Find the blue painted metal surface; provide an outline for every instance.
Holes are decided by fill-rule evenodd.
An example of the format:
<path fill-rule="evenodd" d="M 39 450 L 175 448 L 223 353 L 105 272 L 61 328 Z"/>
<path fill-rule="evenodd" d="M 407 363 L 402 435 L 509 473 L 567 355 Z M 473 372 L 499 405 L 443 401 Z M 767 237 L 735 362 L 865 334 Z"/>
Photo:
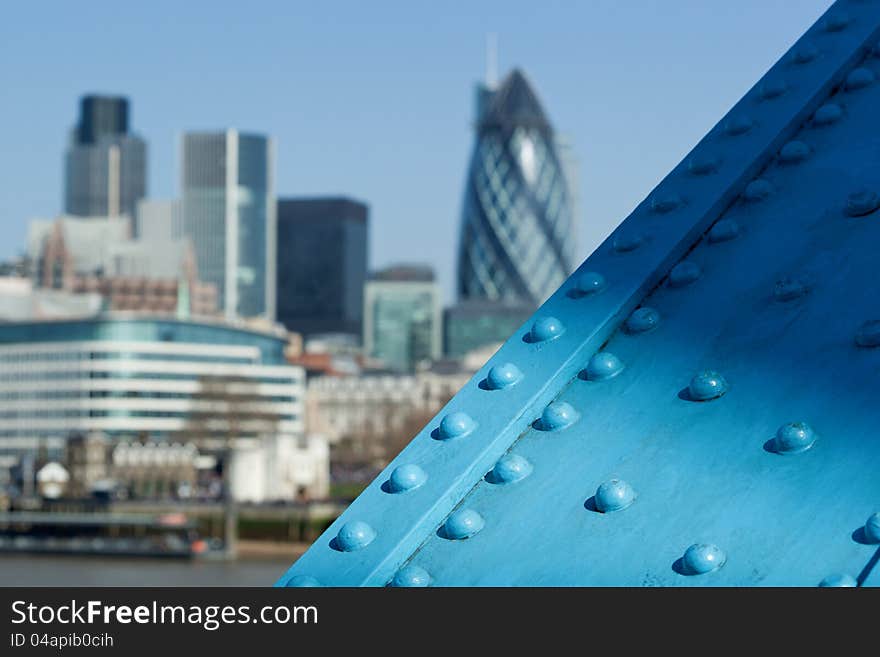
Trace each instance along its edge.
<path fill-rule="evenodd" d="M 880 5 L 877 0 L 837 2 L 625 220 L 618 229 L 504 346 L 279 581 L 278 585 L 534 585 L 879 585 L 876 512 L 880 511 L 880 287 L 876 282 L 880 219 Z M 400 495 L 387 485 L 401 466 L 419 467 L 421 484 Z"/>

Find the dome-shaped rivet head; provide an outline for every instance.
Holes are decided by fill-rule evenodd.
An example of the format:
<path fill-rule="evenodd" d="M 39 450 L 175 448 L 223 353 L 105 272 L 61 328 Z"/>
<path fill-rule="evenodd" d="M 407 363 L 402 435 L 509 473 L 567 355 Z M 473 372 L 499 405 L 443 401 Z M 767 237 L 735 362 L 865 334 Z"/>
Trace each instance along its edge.
<path fill-rule="evenodd" d="M 880 543 L 880 512 L 874 512 L 867 520 L 864 527 L 864 532 L 865 538 L 868 542 L 873 544 Z"/>
<path fill-rule="evenodd" d="M 777 301 L 786 302 L 796 299 L 806 294 L 808 290 L 807 285 L 799 279 L 786 277 L 776 282 L 774 288 L 774 296 Z"/>
<path fill-rule="evenodd" d="M 743 193 L 743 198 L 749 202 L 757 202 L 765 199 L 772 193 L 773 188 L 770 182 L 762 178 L 758 178 L 750 182 L 746 187 Z"/>
<path fill-rule="evenodd" d="M 734 239 L 739 235 L 740 231 L 739 225 L 734 219 L 721 219 L 711 228 L 708 235 L 708 239 L 710 243 L 720 243 Z"/>
<path fill-rule="evenodd" d="M 397 493 L 403 493 L 417 488 L 424 484 L 427 480 L 427 475 L 422 468 L 414 464 L 406 464 L 397 467 L 392 472 L 389 479 L 389 485 L 392 492 Z"/>
<path fill-rule="evenodd" d="M 542 342 L 552 340 L 561 336 L 564 332 L 564 326 L 557 318 L 549 317 L 542 317 L 536 320 L 533 325 L 530 332 L 530 342 Z"/>
<path fill-rule="evenodd" d="M 805 64 L 811 62 L 818 56 L 819 52 L 818 48 L 814 44 L 807 42 L 797 48 L 793 54 L 793 61 L 797 64 Z"/>
<path fill-rule="evenodd" d="M 819 583 L 818 587 L 857 587 L 858 583 L 856 579 L 850 575 L 846 574 L 833 574 L 826 577 Z"/>
<path fill-rule="evenodd" d="M 612 512 L 624 509 L 631 505 L 635 499 L 635 492 L 631 486 L 625 481 L 620 479 L 612 479 L 601 484 L 598 488 L 595 495 L 595 505 L 598 510 L 604 513 Z"/>
<path fill-rule="evenodd" d="M 727 135 L 732 136 L 738 136 L 746 133 L 750 131 L 754 125 L 754 121 L 749 117 L 739 115 L 741 116 L 731 116 L 724 124 L 724 130 Z"/>
<path fill-rule="evenodd" d="M 459 509 L 451 514 L 444 523 L 444 533 L 446 538 L 453 540 L 460 540 L 469 538 L 479 532 L 484 526 L 484 520 L 480 514 L 473 510 L 469 509 Z"/>
<path fill-rule="evenodd" d="M 682 261 L 674 266 L 669 275 L 669 286 L 676 288 L 683 287 L 690 284 L 699 279 L 701 275 L 701 271 L 699 267 L 696 263 L 689 261 Z"/>
<path fill-rule="evenodd" d="M 540 429 L 546 431 L 555 431 L 563 429 L 571 425 L 577 420 L 579 416 L 577 412 L 569 403 L 556 401 L 547 405 L 542 413 L 540 420 Z"/>
<path fill-rule="evenodd" d="M 778 429 L 773 442 L 775 451 L 780 454 L 795 454 L 803 452 L 811 448 L 817 439 L 817 436 L 813 430 L 808 424 L 802 422 L 786 423 Z"/>
<path fill-rule="evenodd" d="M 587 295 L 599 293 L 606 287 L 606 280 L 604 276 L 597 272 L 588 271 L 581 274 L 576 278 L 575 285 L 576 292 L 581 295 Z"/>
<path fill-rule="evenodd" d="M 529 461 L 523 457 L 515 454 L 505 454 L 496 463 L 492 471 L 492 479 L 494 483 L 504 484 L 518 481 L 528 476 L 532 472 L 533 467 Z"/>
<path fill-rule="evenodd" d="M 728 390 L 729 386 L 725 378 L 719 373 L 715 371 L 703 371 L 692 378 L 688 387 L 688 393 L 691 400 L 698 401 L 707 401 L 715 399 L 725 394 Z"/>
<path fill-rule="evenodd" d="M 759 92 L 762 99 L 767 100 L 775 99 L 785 94 L 788 88 L 787 83 L 781 79 L 773 79 L 771 80 L 766 80 L 761 84 Z"/>
<path fill-rule="evenodd" d="M 645 236 L 639 233 L 622 233 L 615 236 L 613 240 L 613 248 L 616 252 L 621 253 L 629 252 L 635 250 L 645 242 Z"/>
<path fill-rule="evenodd" d="M 463 412 L 455 412 L 445 416 L 440 423 L 439 432 L 439 437 L 443 440 L 463 437 L 471 433 L 477 427 L 476 423 L 470 416 Z"/>
<path fill-rule="evenodd" d="M 726 555 L 722 549 L 715 545 L 711 544 L 700 543 L 691 545 L 686 551 L 683 557 L 682 564 L 686 572 L 693 575 L 704 574 L 717 570 L 725 564 L 726 560 Z"/>
<path fill-rule="evenodd" d="M 849 24 L 850 20 L 849 16 L 843 12 L 839 12 L 825 19 L 823 26 L 825 31 L 831 33 L 842 31 Z"/>
<path fill-rule="evenodd" d="M 872 70 L 864 67 L 858 67 L 848 74 L 845 85 L 848 91 L 853 91 L 865 88 L 872 84 L 876 79 L 876 77 Z"/>
<path fill-rule="evenodd" d="M 523 378 L 523 374 L 517 366 L 512 363 L 505 363 L 491 367 L 487 377 L 487 381 L 490 388 L 494 390 L 498 390 L 510 387 L 516 384 Z"/>
<path fill-rule="evenodd" d="M 880 346 L 880 320 L 868 320 L 861 325 L 857 331 L 855 339 L 857 345 L 861 347 L 871 348 Z"/>
<path fill-rule="evenodd" d="M 804 142 L 795 140 L 787 143 L 783 146 L 779 153 L 779 162 L 786 164 L 794 164 L 804 161 L 810 154 L 810 147 Z"/>
<path fill-rule="evenodd" d="M 712 155 L 695 155 L 688 160 L 688 169 L 691 174 L 699 176 L 708 175 L 714 173 L 718 170 L 720 163 L 719 159 Z"/>
<path fill-rule="evenodd" d="M 864 216 L 873 212 L 880 208 L 880 194 L 872 190 L 862 189 L 848 195 L 845 207 L 845 212 L 848 216 L 855 217 Z"/>
<path fill-rule="evenodd" d="M 652 211 L 662 214 L 665 214 L 670 212 L 682 205 L 682 199 L 676 194 L 666 194 L 664 195 L 656 195 L 652 197 L 651 204 Z"/>
<path fill-rule="evenodd" d="M 362 521 L 350 521 L 341 527 L 336 537 L 336 545 L 339 550 L 346 552 L 356 551 L 364 548 L 372 542 L 376 537 L 376 533 L 371 526 Z"/>
<path fill-rule="evenodd" d="M 587 378 L 592 381 L 603 381 L 617 376 L 624 368 L 622 361 L 616 356 L 609 352 L 598 352 L 592 356 L 587 366 L 586 371 Z"/>
<path fill-rule="evenodd" d="M 308 575 L 297 575 L 292 577 L 286 582 L 285 587 L 291 587 L 295 588 L 300 587 L 320 587 L 323 585 L 315 578 Z"/>
<path fill-rule="evenodd" d="M 834 123 L 842 118 L 843 112 L 841 106 L 835 103 L 828 103 L 819 107 L 813 115 L 812 124 L 817 127 L 826 126 Z"/>
<path fill-rule="evenodd" d="M 646 332 L 656 328 L 660 320 L 660 315 L 658 311 L 648 306 L 637 308 L 626 321 L 624 327 L 627 332 L 631 334 L 637 334 Z"/>
<path fill-rule="evenodd" d="M 425 587 L 429 586 L 431 579 L 428 573 L 422 567 L 411 564 L 403 567 L 397 572 L 390 583 L 391 587 Z"/>

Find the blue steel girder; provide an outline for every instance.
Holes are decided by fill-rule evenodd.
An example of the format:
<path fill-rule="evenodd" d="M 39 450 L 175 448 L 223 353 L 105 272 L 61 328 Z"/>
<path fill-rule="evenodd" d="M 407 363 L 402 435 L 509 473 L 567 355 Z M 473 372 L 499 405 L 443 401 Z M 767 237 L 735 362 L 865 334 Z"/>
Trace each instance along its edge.
<path fill-rule="evenodd" d="M 831 583 L 878 584 L 878 539 L 868 518 L 880 509 L 880 443 L 877 439 L 880 321 L 875 249 L 880 240 L 880 1 L 837 2 L 653 191 L 575 273 L 497 353 L 279 581 L 277 585 L 814 585 L 832 575 Z"/>

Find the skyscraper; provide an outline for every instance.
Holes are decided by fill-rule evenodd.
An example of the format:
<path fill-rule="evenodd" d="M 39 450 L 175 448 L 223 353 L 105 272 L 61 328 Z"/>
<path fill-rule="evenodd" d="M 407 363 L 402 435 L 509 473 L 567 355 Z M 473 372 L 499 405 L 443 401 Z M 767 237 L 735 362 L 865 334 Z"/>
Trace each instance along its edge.
<path fill-rule="evenodd" d="M 146 195 L 146 144 L 143 139 L 129 132 L 129 101 L 123 97 L 89 95 L 81 98 L 79 120 L 71 132 L 70 142 L 65 157 L 65 210 L 67 214 L 81 216 L 117 216 L 124 213 L 133 218 L 137 202 Z"/>
<path fill-rule="evenodd" d="M 497 86 L 489 83 L 477 85 L 476 138 L 465 188 L 459 249 L 457 286 L 460 299 L 484 299 L 539 305 L 561 284 L 574 268 L 575 250 L 574 182 L 567 173 L 571 170 L 567 153 L 561 153 L 556 136 L 533 89 L 522 72 L 516 68 Z"/>
<path fill-rule="evenodd" d="M 308 335 L 319 333 L 346 333 L 360 336 L 362 328 L 364 286 L 367 273 L 368 209 L 364 203 L 345 198 L 305 198 L 301 199 L 279 199 L 277 212 L 278 230 L 277 263 L 277 317 L 289 330 Z"/>
<path fill-rule="evenodd" d="M 413 371 L 420 362 L 440 358 L 442 347 L 442 322 L 440 292 L 431 267 L 419 265 L 400 265 L 387 268 L 373 274 L 365 287 L 364 312 L 364 351 L 367 356 L 381 360 L 391 369 L 399 371 Z"/>
<path fill-rule="evenodd" d="M 184 134 L 182 141 L 182 234 L 190 239 L 195 248 L 199 271 L 203 280 L 217 285 L 221 309 L 228 318 L 262 316 L 273 320 L 275 316 L 276 211 L 273 183 L 273 147 L 270 139 L 262 135 L 246 134 L 231 129 L 218 132 L 195 132 Z"/>

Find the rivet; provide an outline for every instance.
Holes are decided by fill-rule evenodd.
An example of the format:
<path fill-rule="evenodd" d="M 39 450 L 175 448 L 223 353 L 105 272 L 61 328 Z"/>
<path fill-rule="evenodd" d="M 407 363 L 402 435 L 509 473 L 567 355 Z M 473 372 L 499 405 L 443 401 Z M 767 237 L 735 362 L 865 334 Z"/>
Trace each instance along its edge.
<path fill-rule="evenodd" d="M 613 247 L 616 252 L 629 252 L 635 250 L 645 242 L 645 237 L 640 233 L 622 233 L 615 236 L 613 242 Z"/>
<path fill-rule="evenodd" d="M 819 52 L 814 44 L 807 42 L 798 47 L 793 54 L 793 61 L 798 64 L 805 64 L 811 62 L 818 56 Z"/>
<path fill-rule="evenodd" d="M 683 565 L 688 574 L 705 574 L 719 569 L 726 563 L 726 555 L 722 549 L 713 544 L 700 543 L 694 544 L 687 548 L 683 557 Z"/>
<path fill-rule="evenodd" d="M 813 115 L 812 124 L 815 126 L 824 126 L 832 124 L 838 121 L 842 117 L 843 113 L 841 106 L 835 103 L 826 103 L 818 108 Z"/>
<path fill-rule="evenodd" d="M 625 367 L 618 357 L 609 352 L 598 352 L 591 357 L 586 369 L 587 379 L 594 381 L 603 381 L 614 377 L 620 373 Z"/>
<path fill-rule="evenodd" d="M 628 333 L 635 334 L 647 332 L 655 328 L 659 324 L 660 318 L 659 312 L 653 308 L 647 306 L 638 308 L 632 313 L 625 323 L 625 329 Z"/>
<path fill-rule="evenodd" d="M 786 93 L 788 87 L 786 82 L 782 79 L 772 79 L 763 82 L 760 87 L 760 95 L 763 100 L 771 100 L 779 97 Z"/>
<path fill-rule="evenodd" d="M 662 214 L 668 213 L 679 207 L 682 203 L 682 199 L 676 194 L 668 194 L 663 196 L 653 196 L 651 202 L 651 207 L 653 211 Z"/>
<path fill-rule="evenodd" d="M 725 122 L 724 127 L 725 133 L 731 136 L 736 136 L 744 134 L 752 129 L 754 125 L 754 121 L 750 118 L 746 116 L 732 116 Z"/>
<path fill-rule="evenodd" d="M 841 31 L 849 24 L 850 20 L 849 16 L 846 14 L 841 12 L 828 17 L 824 23 L 824 28 L 826 32 L 832 33 Z"/>
<path fill-rule="evenodd" d="M 540 429 L 546 431 L 557 431 L 566 428 L 575 422 L 579 416 L 577 412 L 569 403 L 556 401 L 547 405 L 542 413 L 540 420 Z"/>
<path fill-rule="evenodd" d="M 562 323 L 554 317 L 546 316 L 536 320 L 533 325 L 530 332 L 530 338 L 532 342 L 542 342 L 552 340 L 562 335 L 565 329 Z"/>
<path fill-rule="evenodd" d="M 871 213 L 880 208 L 880 194 L 872 190 L 862 189 L 848 195 L 845 208 L 845 212 L 848 216 L 855 217 L 864 216 Z"/>
<path fill-rule="evenodd" d="M 718 243 L 728 241 L 734 239 L 739 235 L 740 231 L 738 223 L 732 219 L 721 219 L 711 228 L 708 235 L 708 239 L 710 243 Z"/>
<path fill-rule="evenodd" d="M 786 302 L 796 299 L 806 294 L 808 289 L 805 283 L 798 279 L 787 277 L 776 282 L 774 288 L 774 296 L 777 301 Z"/>
<path fill-rule="evenodd" d="M 871 348 L 880 346 L 880 320 L 868 320 L 861 325 L 857 331 L 855 340 L 857 345 L 861 347 Z"/>
<path fill-rule="evenodd" d="M 515 454 L 505 454 L 496 463 L 492 471 L 493 481 L 500 484 L 511 483 L 518 481 L 528 476 L 532 472 L 533 467 L 529 461 L 523 457 Z"/>
<path fill-rule="evenodd" d="M 469 538 L 479 532 L 484 526 L 484 521 L 481 515 L 475 511 L 470 509 L 461 509 L 454 512 L 449 516 L 444 524 L 444 531 L 446 538 L 453 540 L 460 540 Z"/>
<path fill-rule="evenodd" d="M 772 185 L 766 179 L 759 178 L 750 182 L 746 187 L 743 193 L 743 198 L 749 202 L 757 202 L 765 199 L 772 193 L 773 189 Z"/>
<path fill-rule="evenodd" d="M 411 564 L 403 567 L 397 572 L 390 583 L 391 587 L 428 587 L 431 581 L 430 575 L 422 567 Z"/>
<path fill-rule="evenodd" d="M 297 575 L 292 577 L 286 582 L 285 587 L 320 587 L 323 585 L 315 578 L 308 575 Z"/>
<path fill-rule="evenodd" d="M 688 165 L 688 169 L 691 174 L 699 176 L 709 175 L 717 171 L 720 163 L 718 158 L 712 155 L 697 155 L 690 158 Z"/>
<path fill-rule="evenodd" d="M 336 545 L 340 551 L 349 552 L 356 551 L 362 549 L 371 543 L 376 537 L 376 533 L 371 526 L 362 521 L 350 521 L 341 527 L 336 537 Z"/>
<path fill-rule="evenodd" d="M 697 280 L 701 275 L 701 271 L 699 267 L 696 263 L 689 261 L 682 261 L 674 266 L 669 275 L 669 285 L 676 288 L 683 287 Z"/>
<path fill-rule="evenodd" d="M 625 481 L 620 479 L 612 479 L 601 484 L 598 488 L 595 495 L 595 505 L 598 510 L 604 513 L 608 513 L 624 509 L 631 505 L 635 499 L 635 492 L 631 486 Z"/>
<path fill-rule="evenodd" d="M 812 428 L 807 424 L 802 422 L 786 423 L 778 429 L 774 439 L 774 447 L 776 452 L 780 454 L 795 454 L 803 452 L 811 448 L 817 439 L 816 435 Z"/>
<path fill-rule="evenodd" d="M 810 147 L 802 141 L 792 141 L 785 144 L 779 152 L 779 162 L 786 164 L 792 164 L 801 162 L 807 158 L 810 154 Z"/>
<path fill-rule="evenodd" d="M 864 527 L 864 531 L 865 539 L 870 543 L 880 543 L 880 512 L 874 512 L 867 520 Z"/>
<path fill-rule="evenodd" d="M 869 86 L 875 81 L 876 77 L 872 70 L 864 67 L 858 67 L 851 71 L 846 78 L 846 89 L 849 91 L 859 90 Z"/>
<path fill-rule="evenodd" d="M 390 490 L 395 493 L 403 493 L 417 488 L 424 484 L 427 480 L 427 475 L 422 468 L 414 464 L 407 464 L 396 467 L 392 472 L 389 479 Z"/>
<path fill-rule="evenodd" d="M 476 427 L 476 423 L 470 416 L 463 412 L 455 412 L 445 416 L 440 423 L 439 432 L 440 439 L 450 439 L 463 437 L 471 433 Z"/>
<path fill-rule="evenodd" d="M 581 274 L 576 278 L 575 289 L 579 294 L 584 295 L 595 294 L 602 291 L 606 286 L 606 280 L 604 276 L 597 272 L 588 271 Z"/>
<path fill-rule="evenodd" d="M 709 401 L 720 397 L 728 391 L 729 386 L 725 378 L 719 373 L 715 371 L 703 371 L 693 377 L 688 386 L 688 391 L 690 399 L 694 401 Z"/>
<path fill-rule="evenodd" d="M 819 583 L 818 587 L 857 587 L 858 584 L 855 578 L 847 574 L 833 574 L 826 577 Z"/>
<path fill-rule="evenodd" d="M 491 389 L 498 390 L 510 387 L 516 384 L 523 378 L 523 374 L 517 366 L 512 363 L 505 363 L 491 367 L 487 377 L 488 384 Z"/>

